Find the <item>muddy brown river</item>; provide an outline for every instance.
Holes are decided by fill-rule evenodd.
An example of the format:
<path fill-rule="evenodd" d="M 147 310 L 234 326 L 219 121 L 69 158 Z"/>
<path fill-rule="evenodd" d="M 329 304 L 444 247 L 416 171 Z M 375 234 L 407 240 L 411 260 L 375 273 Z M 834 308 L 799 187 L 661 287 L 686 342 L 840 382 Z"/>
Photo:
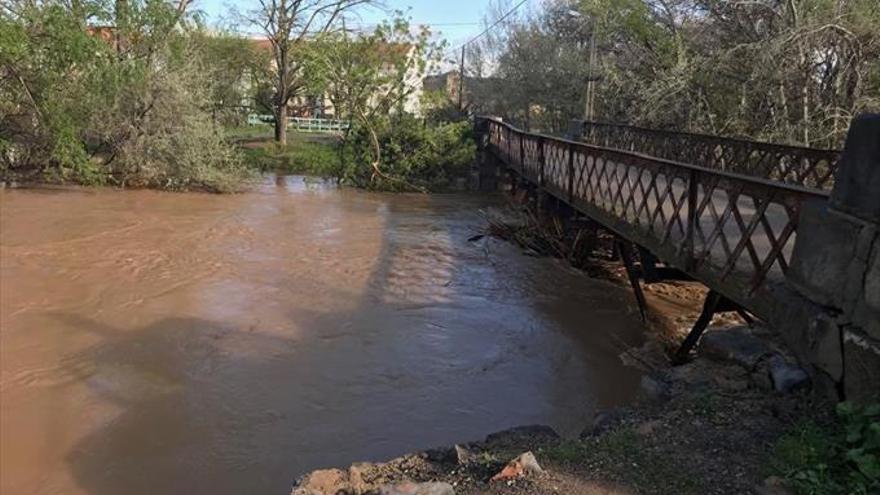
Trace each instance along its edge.
<path fill-rule="evenodd" d="M 239 195 L 183 194 L 102 189 L 0 190 L 0 465 L 3 494 L 286 494 L 294 478 L 310 469 L 392 457 L 411 451 L 473 439 L 513 425 L 541 423 L 575 436 L 597 409 L 631 400 L 640 374 L 619 361 L 622 342 L 638 342 L 641 329 L 631 294 L 621 287 L 590 279 L 555 260 L 527 257 L 510 244 L 490 239 L 467 242 L 482 227 L 480 209 L 502 202 L 500 197 L 469 195 L 386 195 L 339 189 L 286 176 Z"/>

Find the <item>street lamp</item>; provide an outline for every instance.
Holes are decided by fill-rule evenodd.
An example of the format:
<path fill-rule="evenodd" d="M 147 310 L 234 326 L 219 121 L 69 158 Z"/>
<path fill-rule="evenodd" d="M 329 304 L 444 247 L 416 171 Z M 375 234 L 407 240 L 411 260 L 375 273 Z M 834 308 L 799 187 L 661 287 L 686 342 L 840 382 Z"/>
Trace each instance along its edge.
<path fill-rule="evenodd" d="M 594 73 L 595 60 L 596 56 L 595 23 L 591 22 L 589 27 L 590 33 L 587 84 L 584 120 L 589 121 L 593 121 L 594 111 L 594 106 L 595 84 L 597 78 Z M 569 9 L 567 12 L 568 16 L 575 19 L 585 19 L 584 15 L 577 10 Z"/>

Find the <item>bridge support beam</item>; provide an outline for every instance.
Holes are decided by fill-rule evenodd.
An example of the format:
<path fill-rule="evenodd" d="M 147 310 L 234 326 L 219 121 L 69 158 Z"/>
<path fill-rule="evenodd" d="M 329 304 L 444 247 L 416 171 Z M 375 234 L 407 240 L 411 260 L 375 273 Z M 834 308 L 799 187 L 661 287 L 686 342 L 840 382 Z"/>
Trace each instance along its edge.
<path fill-rule="evenodd" d="M 809 303 L 790 306 L 779 312 L 776 325 L 794 346 L 801 358 L 805 358 L 835 383 L 838 394 L 849 400 L 876 400 L 880 395 L 880 114 L 858 117 L 851 126 L 830 201 L 804 205 L 799 220 L 798 232 L 787 277 L 788 284 Z"/>
<path fill-rule="evenodd" d="M 627 240 L 617 237 L 615 240 L 615 250 L 623 261 L 624 265 L 629 281 L 637 302 L 642 320 L 646 324 L 648 320 L 647 309 L 647 303 L 639 281 L 639 274 L 636 269 L 632 249 L 632 244 Z"/>
<path fill-rule="evenodd" d="M 714 290 L 710 290 L 706 295 L 701 313 L 688 335 L 679 348 L 673 358 L 673 364 L 684 364 L 689 360 L 691 351 L 695 346 L 706 329 L 711 322 L 715 314 L 725 312 L 736 312 L 751 326 L 753 321 L 750 315 L 741 306 L 730 300 Z"/>

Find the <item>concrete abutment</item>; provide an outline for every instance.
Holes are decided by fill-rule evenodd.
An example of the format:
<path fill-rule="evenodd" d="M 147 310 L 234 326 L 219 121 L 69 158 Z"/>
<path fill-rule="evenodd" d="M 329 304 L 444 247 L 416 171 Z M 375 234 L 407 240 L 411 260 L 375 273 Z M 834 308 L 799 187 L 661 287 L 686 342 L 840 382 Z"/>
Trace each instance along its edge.
<path fill-rule="evenodd" d="M 787 280 L 797 293 L 809 302 L 807 322 L 799 319 L 778 322 L 778 328 L 793 338 L 806 338 L 799 344 L 801 359 L 805 358 L 826 376 L 837 383 L 841 398 L 858 401 L 876 401 L 880 394 L 880 235 L 880 115 L 865 115 L 854 120 L 848 135 L 830 200 L 806 205 L 801 211 L 797 236 Z M 806 332 L 796 330 L 793 326 L 805 324 Z"/>

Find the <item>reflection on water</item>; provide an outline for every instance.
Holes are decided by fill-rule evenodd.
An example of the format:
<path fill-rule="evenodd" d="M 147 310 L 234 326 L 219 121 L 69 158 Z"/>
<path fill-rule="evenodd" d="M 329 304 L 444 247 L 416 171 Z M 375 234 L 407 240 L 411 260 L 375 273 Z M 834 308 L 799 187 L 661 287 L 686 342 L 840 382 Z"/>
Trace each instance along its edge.
<path fill-rule="evenodd" d="M 335 189 L 328 184 L 289 177 L 269 180 L 252 193 L 226 196 L 114 190 L 0 190 L 0 359 L 2 493 L 118 494 L 157 493 L 287 493 L 292 479 L 309 469 L 361 460 L 379 460 L 426 447 L 479 438 L 492 431 L 519 424 L 543 423 L 575 435 L 596 409 L 629 400 L 640 377 L 618 361 L 619 341 L 637 341 L 640 327 L 625 290 L 584 277 L 554 261 L 523 257 L 513 247 L 494 241 L 466 242 L 480 226 L 479 210 L 498 199 L 468 195 L 385 195 Z"/>

